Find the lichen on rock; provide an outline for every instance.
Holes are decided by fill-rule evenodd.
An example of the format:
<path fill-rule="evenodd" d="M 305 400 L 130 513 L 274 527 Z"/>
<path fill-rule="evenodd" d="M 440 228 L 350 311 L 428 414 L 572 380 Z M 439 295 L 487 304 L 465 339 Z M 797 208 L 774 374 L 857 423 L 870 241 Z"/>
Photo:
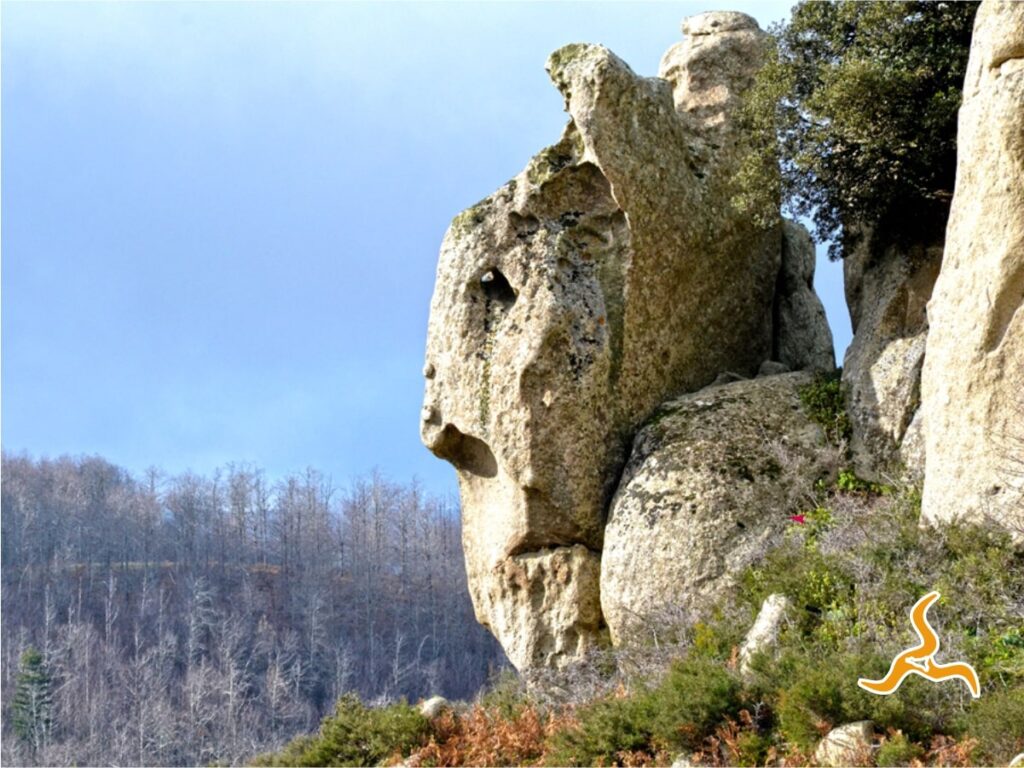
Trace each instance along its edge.
<path fill-rule="evenodd" d="M 546 63 L 551 80 L 563 95 L 570 120 L 558 142 L 535 156 L 515 179 L 453 221 L 442 244 L 428 333 L 426 394 L 421 431 L 426 446 L 457 468 L 462 499 L 464 543 L 470 588 L 478 618 L 495 632 L 516 667 L 565 664 L 605 637 L 604 621 L 597 606 L 605 515 L 636 430 L 666 398 L 706 386 L 724 371 L 752 377 L 776 349 L 773 321 L 782 257 L 781 218 L 765 226 L 733 207 L 731 182 L 743 145 L 731 119 L 760 62 L 766 36 L 743 14 L 706 14 L 683 25 L 692 39 L 666 57 L 662 78 L 643 78 L 603 46 L 575 44 L 558 49 Z M 547 618 L 530 616 L 522 595 L 542 592 Z M 791 298 L 806 309 L 807 265 L 791 266 L 801 287 Z M 819 366 L 820 350 L 789 365 Z M 553 562 L 573 578 L 564 584 L 555 579 Z"/>
<path fill-rule="evenodd" d="M 667 403 L 639 433 L 612 505 L 605 533 L 601 564 L 601 607 L 616 643 L 642 630 L 645 622 L 671 606 L 683 606 L 696 615 L 706 612 L 742 569 L 756 561 L 778 541 L 790 519 L 794 489 L 810 488 L 831 469 L 824 460 L 824 432 L 801 407 L 800 389 L 814 380 L 809 373 L 791 373 L 709 387 Z"/>

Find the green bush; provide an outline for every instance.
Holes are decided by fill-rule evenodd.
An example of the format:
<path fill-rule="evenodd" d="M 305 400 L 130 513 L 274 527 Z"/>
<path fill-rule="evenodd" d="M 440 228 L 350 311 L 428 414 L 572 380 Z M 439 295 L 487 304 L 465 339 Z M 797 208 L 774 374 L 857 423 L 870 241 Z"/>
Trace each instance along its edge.
<path fill-rule="evenodd" d="M 811 749 L 828 729 L 851 721 L 870 720 L 882 727 L 899 729 L 916 741 L 927 741 L 934 732 L 950 731 L 958 710 L 959 694 L 958 689 L 939 687 L 915 677 L 906 679 L 895 696 L 877 696 L 863 690 L 855 684 L 860 677 L 879 678 L 885 674 L 891 660 L 876 649 L 865 647 L 849 649 L 842 653 L 834 653 L 813 642 L 799 644 L 790 637 L 780 657 L 771 663 L 754 664 L 759 677 L 752 687 L 775 714 L 775 727 L 782 739 L 805 750 Z"/>
<path fill-rule="evenodd" d="M 903 733 L 896 731 L 880 746 L 875 758 L 876 765 L 880 767 L 909 766 L 914 760 L 921 757 L 925 750 L 921 746 L 910 741 Z"/>
<path fill-rule="evenodd" d="M 852 426 L 845 408 L 845 402 L 841 386 L 841 377 L 842 369 L 837 369 L 834 373 L 820 373 L 816 375 L 814 381 L 799 389 L 799 397 L 804 408 L 809 417 L 823 428 L 827 439 L 834 443 L 849 441 L 852 433 Z"/>
<path fill-rule="evenodd" d="M 857 487 L 832 489 L 830 499 L 844 514 L 819 510 L 755 567 L 748 569 L 740 578 L 741 596 L 754 609 L 771 593 L 787 594 L 795 606 L 794 616 L 780 635 L 778 657 L 755 659 L 756 676 L 748 691 L 774 712 L 774 728 L 781 740 L 809 750 L 827 727 L 863 718 L 902 733 L 888 748 L 886 760 L 906 763 L 938 734 L 958 738 L 973 737 L 998 746 L 986 748 L 989 758 L 1011 748 L 1016 731 L 1000 727 L 980 735 L 981 716 L 964 717 L 978 707 L 959 681 L 937 685 L 911 675 L 893 696 L 874 696 L 856 687 L 858 677 L 880 678 L 887 670 L 893 655 L 914 642 L 908 615 L 909 608 L 923 593 L 936 588 L 944 596 L 930 615 L 942 638 L 941 660 L 964 659 L 977 669 L 984 689 L 981 703 L 1002 687 L 1019 691 L 1024 683 L 1024 642 L 1018 597 L 1024 593 L 1024 557 L 1004 532 L 984 525 L 953 524 L 924 529 L 919 525 L 920 494 L 909 488 L 878 497 L 876 489 Z"/>
<path fill-rule="evenodd" d="M 334 714 L 324 719 L 318 735 L 299 737 L 287 745 L 281 752 L 259 758 L 254 764 L 268 766 L 375 766 L 396 753 L 405 755 L 425 742 L 429 729 L 429 721 L 414 708 L 403 702 L 380 708 L 367 707 L 353 694 L 340 698 Z"/>
<path fill-rule="evenodd" d="M 975 757 L 983 764 L 996 765 L 1008 763 L 1015 755 L 1024 752 L 1024 687 L 1019 682 L 1015 687 L 986 692 L 979 700 L 973 702 L 964 722 L 966 734 L 979 742 Z"/>
<path fill-rule="evenodd" d="M 714 726 L 728 716 L 736 716 L 741 707 L 739 682 L 726 670 L 723 659 L 690 654 L 688 658 L 674 664 L 661 684 L 650 692 L 648 709 L 653 712 L 652 732 L 658 744 L 675 750 L 698 747 L 705 736 L 712 731 Z"/>
<path fill-rule="evenodd" d="M 546 764 L 556 766 L 616 765 L 621 763 L 620 752 L 653 752 L 651 723 L 655 713 L 648 708 L 649 699 L 643 695 L 621 698 L 604 698 L 582 708 L 577 712 L 578 726 L 555 732 L 550 739 L 546 755 Z"/>
<path fill-rule="evenodd" d="M 814 546 L 804 546 L 804 542 L 790 539 L 771 552 L 760 565 L 747 570 L 741 577 L 744 596 L 756 611 L 767 596 L 774 593 L 786 594 L 797 608 L 795 620 L 805 635 L 823 626 L 823 617 L 832 617 L 853 610 L 853 584 L 836 557 L 823 554 Z M 815 536 L 812 529 L 810 540 Z"/>
<path fill-rule="evenodd" d="M 512 668 L 503 668 L 491 678 L 486 687 L 479 696 L 478 702 L 485 710 L 498 712 L 507 719 L 515 718 L 527 708 L 533 704 L 523 682 Z"/>
<path fill-rule="evenodd" d="M 660 753 L 698 748 L 716 725 L 740 712 L 740 684 L 726 668 L 724 660 L 695 653 L 673 665 L 666 676 L 654 687 L 642 687 L 630 696 L 602 699 L 577 710 L 578 727 L 554 733 L 550 741 L 546 762 L 552 765 L 617 765 L 625 753 L 644 753 L 652 757 Z"/>

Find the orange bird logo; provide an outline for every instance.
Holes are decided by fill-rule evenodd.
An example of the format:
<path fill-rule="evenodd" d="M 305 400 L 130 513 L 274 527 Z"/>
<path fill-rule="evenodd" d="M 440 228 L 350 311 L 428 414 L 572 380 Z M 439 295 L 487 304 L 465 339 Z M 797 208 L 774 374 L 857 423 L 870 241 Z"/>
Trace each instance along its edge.
<path fill-rule="evenodd" d="M 977 674 L 971 665 L 963 662 L 940 664 L 933 659 L 939 648 L 939 637 L 928 622 L 926 615 L 929 607 L 940 598 L 940 592 L 932 591 L 917 601 L 910 611 L 911 623 L 920 640 L 919 644 L 904 651 L 895 657 L 888 672 L 881 680 L 859 679 L 858 686 L 869 692 L 880 695 L 892 695 L 908 675 L 915 674 L 935 682 L 959 678 L 967 684 L 974 698 L 980 697 L 980 689 Z"/>

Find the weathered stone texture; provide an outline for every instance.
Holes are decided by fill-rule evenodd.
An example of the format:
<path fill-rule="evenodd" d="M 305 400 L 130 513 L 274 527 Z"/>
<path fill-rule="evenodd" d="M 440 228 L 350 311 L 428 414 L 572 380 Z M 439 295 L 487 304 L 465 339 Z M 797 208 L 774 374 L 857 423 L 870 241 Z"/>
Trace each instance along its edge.
<path fill-rule="evenodd" d="M 768 551 L 787 525 L 795 488 L 809 488 L 828 470 L 822 460 L 824 439 L 821 429 L 808 418 L 800 405 L 799 388 L 813 381 L 809 373 L 792 373 L 710 387 L 664 404 L 638 435 L 608 516 L 601 562 L 601 603 L 613 640 L 617 642 L 641 627 L 646 619 L 668 607 L 683 606 L 699 614 L 710 606 L 738 572 Z"/>
<path fill-rule="evenodd" d="M 867 230 L 844 260 L 844 279 L 854 336 L 845 356 L 843 372 L 843 389 L 853 432 L 850 448 L 858 475 L 871 480 L 887 480 L 899 475 L 918 479 L 923 472 L 923 453 L 912 437 L 905 448 L 904 443 L 920 402 L 920 379 L 928 327 L 926 309 L 942 260 L 942 242 L 904 246 L 892 244 L 880 246 L 871 230 Z"/>
<path fill-rule="evenodd" d="M 772 302 L 780 261 L 780 226 L 762 230 L 730 207 L 727 183 L 737 153 L 719 120 L 713 162 L 702 154 L 702 137 L 673 103 L 672 88 L 663 79 L 638 77 L 605 47 L 572 44 L 554 52 L 546 65 L 571 117 L 559 143 L 539 153 L 513 181 L 453 221 L 442 244 L 428 336 L 422 439 L 432 451 L 456 465 L 460 483 L 469 585 L 479 619 L 496 633 L 516 667 L 565 663 L 602 637 L 603 625 L 596 609 L 603 518 L 634 430 L 667 395 L 705 386 L 725 369 L 751 376 L 772 351 Z M 745 59 L 686 87 L 688 95 L 727 112 L 733 101 L 702 93 L 742 87 L 758 64 L 754 43 L 764 37 L 762 32 L 747 28 L 708 35 L 701 50 L 714 50 L 716 36 L 742 34 Z"/>
<path fill-rule="evenodd" d="M 686 119 L 693 134 L 704 139 L 716 138 L 719 132 L 731 132 L 734 127 L 729 117 L 740 104 L 740 96 L 753 82 L 758 63 L 762 60 L 766 36 L 752 17 L 738 12 L 709 12 L 685 19 L 682 24 L 683 40 L 671 46 L 661 59 L 658 75 L 671 83 L 675 107 Z"/>
<path fill-rule="evenodd" d="M 807 230 L 800 224 L 785 220 L 783 226 L 781 267 L 776 289 L 774 325 L 775 342 L 774 359 L 784 364 L 791 370 L 808 370 L 829 372 L 835 369 L 833 340 L 823 305 L 813 288 L 816 255 L 814 244 Z"/>
<path fill-rule="evenodd" d="M 958 162 L 955 192 L 947 229 L 944 261 L 928 310 L 929 326 L 922 380 L 926 460 L 922 514 L 926 521 L 991 518 L 1002 523 L 1024 541 L 1024 300 L 1024 3 L 984 1 L 977 12 L 958 128 Z"/>
<path fill-rule="evenodd" d="M 869 764 L 874 740 L 874 731 L 873 722 L 864 720 L 846 724 L 833 729 L 822 739 L 815 751 L 814 758 L 817 765 L 833 768 Z"/>

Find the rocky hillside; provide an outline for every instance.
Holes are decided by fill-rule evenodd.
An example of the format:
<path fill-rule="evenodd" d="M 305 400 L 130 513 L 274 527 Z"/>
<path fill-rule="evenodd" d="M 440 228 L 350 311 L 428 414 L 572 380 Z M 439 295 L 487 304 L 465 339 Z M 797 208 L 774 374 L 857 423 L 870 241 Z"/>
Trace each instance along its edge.
<path fill-rule="evenodd" d="M 442 246 L 429 328 L 422 434 L 425 444 L 459 472 L 469 584 L 478 619 L 494 633 L 518 669 L 568 665 L 607 643 L 622 644 L 633 626 L 675 607 L 703 616 L 741 572 L 771 551 L 809 488 L 833 481 L 848 448 L 855 473 L 868 481 L 923 482 L 922 521 L 994 520 L 1019 539 L 1024 538 L 1024 311 L 1024 5 L 987 1 L 977 15 L 960 123 L 956 190 L 947 230 L 908 244 L 860 222 L 860 238 L 847 254 L 844 271 L 855 334 L 841 378 L 850 432 L 838 458 L 828 451 L 826 432 L 800 394 L 834 367 L 830 332 L 813 286 L 814 248 L 806 229 L 779 216 L 752 216 L 738 201 L 737 179 L 750 154 L 773 152 L 744 131 L 739 111 L 767 51 L 767 36 L 745 14 L 714 12 L 684 20 L 684 39 L 665 53 L 657 79 L 640 77 L 602 46 L 571 44 L 551 54 L 546 67 L 571 117 L 559 142 L 536 155 L 515 179 L 453 220 Z"/>

